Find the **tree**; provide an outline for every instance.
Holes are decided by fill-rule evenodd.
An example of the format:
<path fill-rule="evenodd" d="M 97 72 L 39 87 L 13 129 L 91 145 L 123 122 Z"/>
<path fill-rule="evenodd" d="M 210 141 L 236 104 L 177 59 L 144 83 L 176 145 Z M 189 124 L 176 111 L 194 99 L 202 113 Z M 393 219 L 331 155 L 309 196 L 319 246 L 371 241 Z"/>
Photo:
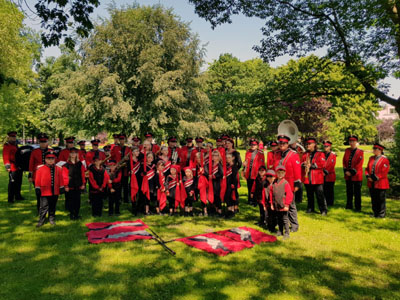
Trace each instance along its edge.
<path fill-rule="evenodd" d="M 394 137 L 395 132 L 394 127 L 394 120 L 390 119 L 385 119 L 377 126 L 378 134 L 379 141 L 392 141 Z"/>
<path fill-rule="evenodd" d="M 101 131 L 123 130 L 128 133 L 142 134 L 146 131 L 153 131 L 159 138 L 166 135 L 205 134 L 210 131 L 207 124 L 209 103 L 207 96 L 201 91 L 202 81 L 199 68 L 203 62 L 203 50 L 196 35 L 191 32 L 188 24 L 181 22 L 170 9 L 165 9 L 160 6 L 144 7 L 134 5 L 122 9 L 110 8 L 110 20 L 103 20 L 100 24 L 96 25 L 92 35 L 81 44 L 82 64 L 81 69 L 71 74 L 71 78 L 55 91 L 60 96 L 50 104 L 49 112 L 57 121 L 58 126 L 65 124 L 74 131 L 84 128 L 87 133 L 96 134 Z"/>
<path fill-rule="evenodd" d="M 266 61 L 272 61 L 276 58 L 285 54 L 303 56 L 310 52 L 320 49 L 326 49 L 326 58 L 336 62 L 342 62 L 346 72 L 358 80 L 364 89 L 352 91 L 359 93 L 371 94 L 385 102 L 395 106 L 396 110 L 400 115 L 400 100 L 389 96 L 385 91 L 385 87 L 376 85 L 377 81 L 393 75 L 400 79 L 400 0 L 357 0 L 353 1 L 341 0 L 249 0 L 189 0 L 195 7 L 196 13 L 210 22 L 213 28 L 222 23 L 231 22 L 231 16 L 241 13 L 249 17 L 258 17 L 266 21 L 262 30 L 264 37 L 260 45 L 254 47 Z"/>

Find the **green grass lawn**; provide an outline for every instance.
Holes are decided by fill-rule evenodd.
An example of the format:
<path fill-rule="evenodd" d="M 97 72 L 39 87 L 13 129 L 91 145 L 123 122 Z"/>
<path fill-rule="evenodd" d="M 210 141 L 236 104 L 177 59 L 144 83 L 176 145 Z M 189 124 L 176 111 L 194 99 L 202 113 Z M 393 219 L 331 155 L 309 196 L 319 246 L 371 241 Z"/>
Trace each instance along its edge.
<path fill-rule="evenodd" d="M 23 195 L 26 199 L 10 206 L 7 202 L 7 175 L 2 166 L 0 174 L 0 299 L 208 299 L 400 299 L 400 240 L 399 236 L 400 202 L 389 199 L 387 203 L 388 214 L 386 219 L 371 219 L 370 200 L 364 183 L 363 207 L 361 213 L 345 210 L 345 193 L 340 153 L 337 166 L 336 205 L 329 212 L 328 217 L 305 214 L 306 202 L 299 205 L 300 231 L 291 235 L 290 239 L 272 244 L 264 244 L 224 257 L 220 257 L 174 242 L 167 244 L 177 253 L 174 258 L 153 241 L 140 241 L 92 245 L 87 242 L 85 223 L 100 221 L 134 220 L 125 203 L 122 208 L 122 215 L 118 217 L 104 216 L 100 219 L 92 219 L 86 196 L 82 200 L 81 221 L 71 221 L 64 209 L 63 195 L 57 205 L 57 225 L 52 227 L 48 224 L 39 229 L 34 228 L 37 222 L 34 192 L 29 195 L 28 181 L 24 178 Z M 141 218 L 165 240 L 244 225 L 257 228 L 258 209 L 245 205 L 246 187 L 242 181 L 241 196 L 241 212 L 232 220 L 195 217 L 191 218 L 151 216 Z"/>

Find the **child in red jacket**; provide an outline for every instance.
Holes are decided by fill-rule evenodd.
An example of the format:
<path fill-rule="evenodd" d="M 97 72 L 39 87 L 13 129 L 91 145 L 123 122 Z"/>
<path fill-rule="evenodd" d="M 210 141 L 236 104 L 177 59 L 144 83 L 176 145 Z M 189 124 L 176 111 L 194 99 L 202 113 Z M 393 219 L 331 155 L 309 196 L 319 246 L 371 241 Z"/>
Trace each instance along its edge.
<path fill-rule="evenodd" d="M 65 192 L 62 171 L 61 167 L 55 165 L 56 155 L 52 152 L 46 152 L 45 157 L 45 164 L 38 167 L 36 174 L 35 181 L 35 189 L 37 197 L 40 199 L 39 214 L 39 219 L 38 223 L 35 227 L 40 227 L 44 224 L 47 212 L 49 216 L 49 222 L 51 225 L 55 225 L 55 217 L 56 205 L 59 195 Z"/>
<path fill-rule="evenodd" d="M 110 178 L 111 183 L 111 187 L 110 187 L 108 192 L 109 204 L 109 209 L 108 213 L 110 217 L 111 216 L 115 213 L 115 215 L 119 215 L 120 213 L 121 191 L 122 189 L 121 178 L 122 180 L 122 172 L 116 168 L 116 161 L 114 160 L 110 160 L 107 166 L 107 171 Z"/>
<path fill-rule="evenodd" d="M 111 183 L 110 178 L 108 174 L 101 164 L 102 162 L 98 156 L 95 156 L 92 163 L 89 168 L 89 180 L 90 184 L 89 193 L 89 197 L 91 202 L 92 210 L 92 216 L 97 217 L 101 217 L 102 213 L 103 205 L 103 199 L 105 194 L 105 190 L 108 185 L 111 189 Z"/>
<path fill-rule="evenodd" d="M 279 165 L 276 169 L 277 175 L 277 179 L 270 189 L 270 200 L 271 210 L 275 211 L 277 217 L 278 225 L 279 229 L 277 235 L 280 236 L 284 235 L 284 239 L 289 238 L 289 223 L 288 214 L 289 206 L 293 200 L 293 193 L 289 183 L 284 179 L 286 172 L 285 166 Z M 285 232 L 282 231 L 285 227 Z"/>

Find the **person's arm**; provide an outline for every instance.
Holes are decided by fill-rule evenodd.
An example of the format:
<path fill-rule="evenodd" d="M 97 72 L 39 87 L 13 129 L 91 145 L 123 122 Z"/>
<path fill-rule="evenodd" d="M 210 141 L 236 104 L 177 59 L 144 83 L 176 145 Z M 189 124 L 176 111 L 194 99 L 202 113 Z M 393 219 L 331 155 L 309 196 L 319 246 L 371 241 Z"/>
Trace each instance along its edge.
<path fill-rule="evenodd" d="M 94 178 L 92 171 L 89 171 L 89 181 L 93 189 L 94 188 L 95 190 L 99 190 L 100 189 L 95 179 Z"/>
<path fill-rule="evenodd" d="M 298 154 L 296 152 L 294 155 L 293 161 L 294 181 L 294 185 L 295 191 L 296 191 L 301 188 L 301 169 L 300 158 Z"/>
<path fill-rule="evenodd" d="M 293 199 L 293 193 L 289 184 L 287 184 L 289 183 L 285 184 L 285 206 L 288 206 L 292 203 Z"/>
<path fill-rule="evenodd" d="M 65 192 L 65 184 L 64 184 L 62 168 L 58 166 L 55 166 L 56 170 L 58 170 L 57 172 L 58 176 L 58 180 L 60 184 L 59 188 L 59 192 L 60 194 L 64 194 Z"/>
<path fill-rule="evenodd" d="M 5 145 L 3 149 L 3 162 L 7 171 L 11 171 L 10 153 L 10 147 L 7 145 Z"/>
<path fill-rule="evenodd" d="M 86 179 L 85 175 L 86 169 L 83 164 L 82 162 L 81 168 L 81 172 L 82 184 L 81 189 L 85 189 L 84 188 L 86 184 Z"/>
<path fill-rule="evenodd" d="M 64 186 L 67 187 L 69 186 L 69 169 L 64 165 L 62 168 L 62 174 Z"/>

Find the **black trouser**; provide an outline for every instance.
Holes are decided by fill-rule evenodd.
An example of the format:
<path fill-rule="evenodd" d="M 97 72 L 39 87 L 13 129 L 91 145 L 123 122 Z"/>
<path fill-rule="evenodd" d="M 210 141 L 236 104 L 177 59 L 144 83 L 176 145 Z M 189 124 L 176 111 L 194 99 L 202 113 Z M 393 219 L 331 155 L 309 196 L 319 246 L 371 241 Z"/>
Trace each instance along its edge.
<path fill-rule="evenodd" d="M 67 204 L 68 202 L 68 207 L 70 214 L 70 216 L 75 218 L 79 216 L 80 207 L 81 203 L 81 190 L 78 188 L 74 189 L 71 189 L 67 192 L 65 194 L 65 200 Z"/>
<path fill-rule="evenodd" d="M 21 188 L 23 171 L 22 170 L 18 170 L 16 171 L 12 171 L 8 172 L 9 177 L 8 192 L 8 202 L 14 202 L 14 198 L 15 200 L 19 200 L 22 198 L 21 193 Z"/>
<path fill-rule="evenodd" d="M 125 176 L 123 174 L 121 178 L 121 182 L 123 193 L 123 199 L 124 203 L 129 203 L 130 186 L 129 183 L 129 175 Z M 121 171 L 124 172 L 124 170 Z"/>
<path fill-rule="evenodd" d="M 326 200 L 327 206 L 333 206 L 334 204 L 334 188 L 335 182 L 324 182 L 323 191 L 324 189 L 324 195 Z"/>
<path fill-rule="evenodd" d="M 371 198 L 372 208 L 374 215 L 374 217 L 380 218 L 384 218 L 386 214 L 386 190 L 384 189 L 379 189 L 371 188 L 369 189 Z"/>
<path fill-rule="evenodd" d="M 193 205 L 194 200 L 194 196 L 187 196 L 187 198 L 185 200 L 185 207 L 192 207 Z"/>
<path fill-rule="evenodd" d="M 121 189 L 120 187 L 116 188 L 114 187 L 115 192 L 113 193 L 109 192 L 108 210 L 109 215 L 111 215 L 115 213 L 118 214 L 120 213 L 121 193 Z"/>
<path fill-rule="evenodd" d="M 289 210 L 287 213 L 289 221 L 291 225 L 292 231 L 296 231 L 299 229 L 299 225 L 297 215 L 297 209 L 295 201 L 292 201 L 290 205 L 289 206 Z"/>
<path fill-rule="evenodd" d="M 102 214 L 103 204 L 103 200 L 104 194 L 102 193 L 91 193 L 89 197 L 90 197 L 91 204 L 92 208 L 92 216 L 96 217 L 97 216 L 101 216 Z"/>
<path fill-rule="evenodd" d="M 36 192 L 35 195 L 36 193 L 37 205 L 37 211 L 39 215 L 40 213 L 40 204 L 41 198 Z M 32 185 L 33 183 L 33 188 L 35 188 L 35 183 L 33 180 Z"/>
<path fill-rule="evenodd" d="M 275 211 L 270 208 L 270 205 L 267 205 L 267 209 L 266 214 L 267 212 L 267 218 L 266 216 L 268 230 L 272 232 L 275 231 L 275 228 L 277 224 L 277 218 L 276 211 Z"/>
<path fill-rule="evenodd" d="M 286 211 L 277 211 L 276 213 L 279 230 L 282 234 L 289 235 L 289 221 L 288 212 Z M 285 228 L 285 232 L 284 230 Z"/>
<path fill-rule="evenodd" d="M 325 212 L 326 214 L 327 210 L 327 206 L 326 201 L 324 195 L 323 185 L 321 184 L 305 184 L 307 196 L 308 204 L 307 206 L 308 210 L 312 210 L 313 211 L 315 210 L 314 199 L 314 194 L 315 192 L 319 208 L 321 213 Z"/>
<path fill-rule="evenodd" d="M 295 202 L 298 203 L 302 203 L 303 197 L 303 187 L 301 186 L 294 194 L 295 198 Z"/>
<path fill-rule="evenodd" d="M 54 221 L 55 219 L 56 203 L 57 205 L 58 196 L 41 196 L 40 199 L 39 217 L 39 221 L 38 223 L 42 225 L 44 224 L 47 213 L 48 213 L 49 217 L 49 221 Z"/>
<path fill-rule="evenodd" d="M 218 193 L 214 193 L 214 200 L 213 205 L 214 205 L 216 209 L 221 209 L 222 207 L 222 205 L 219 190 Z"/>
<path fill-rule="evenodd" d="M 356 210 L 361 211 L 361 191 L 362 181 L 356 181 L 346 180 L 346 188 L 347 200 L 346 209 L 352 209 L 353 207 L 353 194 L 354 196 L 354 205 Z"/>
<path fill-rule="evenodd" d="M 174 210 L 175 208 L 175 197 L 173 197 L 167 196 L 168 206 L 169 209 L 172 210 L 170 209 Z"/>
<path fill-rule="evenodd" d="M 259 203 L 260 220 L 259 222 L 263 224 L 266 222 L 266 215 L 267 213 L 265 209 L 264 211 L 264 207 L 263 204 Z"/>
<path fill-rule="evenodd" d="M 253 204 L 254 202 L 254 196 L 252 199 L 251 194 L 252 187 L 255 182 L 255 180 L 253 179 L 247 179 L 248 195 L 248 202 L 249 204 Z"/>

